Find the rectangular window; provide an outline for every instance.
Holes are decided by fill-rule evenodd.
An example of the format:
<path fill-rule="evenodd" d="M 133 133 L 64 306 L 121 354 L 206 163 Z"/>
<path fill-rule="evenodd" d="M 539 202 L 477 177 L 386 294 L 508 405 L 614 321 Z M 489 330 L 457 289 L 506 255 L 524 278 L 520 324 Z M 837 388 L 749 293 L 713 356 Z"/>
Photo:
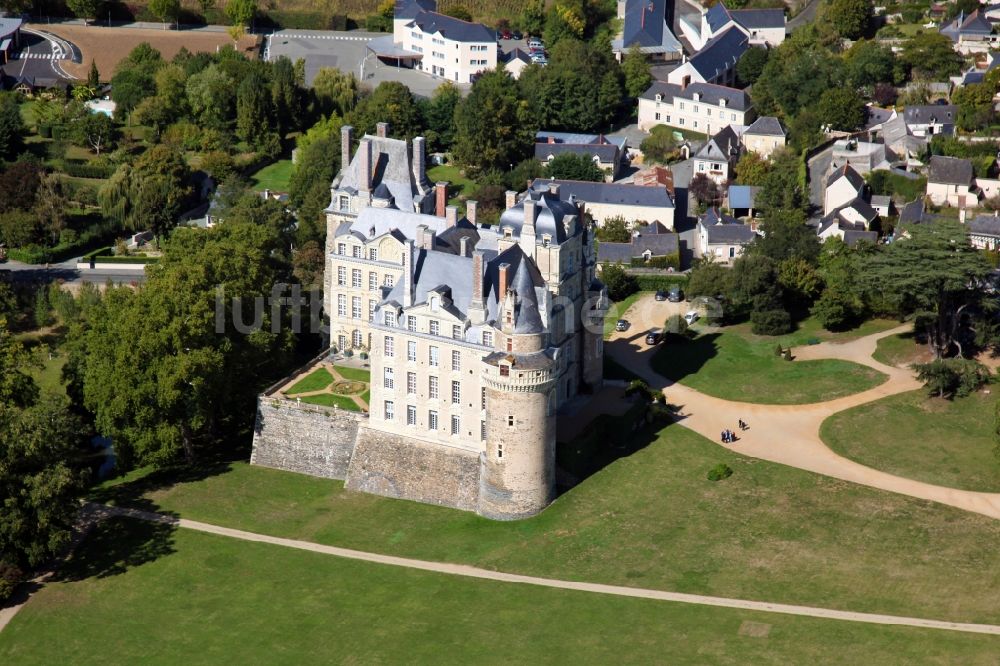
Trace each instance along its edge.
<path fill-rule="evenodd" d="M 369 272 L 368 277 L 369 289 L 375 291 L 378 287 L 378 276 L 376 272 Z"/>
<path fill-rule="evenodd" d="M 394 390 L 394 371 L 392 367 L 385 367 L 384 370 L 384 389 Z"/>
<path fill-rule="evenodd" d="M 394 414 L 394 405 L 393 401 L 388 400 L 384 402 L 384 408 L 385 420 L 393 420 Z"/>
<path fill-rule="evenodd" d="M 346 268 L 343 266 L 338 266 L 337 271 L 337 282 L 338 286 L 346 286 Z"/>
<path fill-rule="evenodd" d="M 362 335 L 359 330 L 355 330 L 352 334 L 352 343 L 355 348 L 361 348 L 363 340 L 362 339 Z"/>
<path fill-rule="evenodd" d="M 698 126 L 698 122 L 696 119 L 693 123 L 693 125 L 696 129 Z"/>
<path fill-rule="evenodd" d="M 454 371 L 459 371 L 461 368 L 461 352 L 457 350 L 452 350 L 451 369 Z"/>
<path fill-rule="evenodd" d="M 416 390 L 417 380 L 415 372 L 407 372 L 407 394 L 416 395 Z"/>
<path fill-rule="evenodd" d="M 352 297 L 352 319 L 361 319 L 362 299 L 359 297 Z"/>
<path fill-rule="evenodd" d="M 484 410 L 486 409 L 486 388 L 482 386 L 481 393 L 481 409 Z"/>
<path fill-rule="evenodd" d="M 439 349 L 432 345 L 429 349 L 429 365 L 433 367 L 439 366 Z"/>
<path fill-rule="evenodd" d="M 463 336 L 462 335 L 462 326 L 458 325 L 452 325 L 452 338 L 455 339 L 461 340 Z"/>
<path fill-rule="evenodd" d="M 432 335 L 439 335 L 439 322 L 435 320 L 431 320 L 429 323 L 429 333 Z"/>
<path fill-rule="evenodd" d="M 357 288 L 361 288 L 362 284 L 362 271 L 359 269 L 352 269 L 352 287 Z"/>
<path fill-rule="evenodd" d="M 434 376 L 429 376 L 428 381 L 428 395 L 429 399 L 438 399 L 439 395 L 439 382 L 438 377 Z"/>
<path fill-rule="evenodd" d="M 457 415 L 451 415 L 451 434 L 456 435 L 460 434 L 460 417 Z"/>
<path fill-rule="evenodd" d="M 679 121 L 678 120 L 680 126 L 682 126 L 685 124 L 685 120 L 684 118 L 680 118 Z"/>
<path fill-rule="evenodd" d="M 698 113 L 699 109 L 698 105 L 693 105 L 693 111 L 694 113 Z"/>
<path fill-rule="evenodd" d="M 428 413 L 428 428 L 431 430 L 438 430 L 438 415 L 436 411 L 430 410 Z"/>
<path fill-rule="evenodd" d="M 338 247 L 337 254 L 340 255 L 346 255 L 346 244 L 344 243 L 338 243 Z"/>
<path fill-rule="evenodd" d="M 369 248 L 369 260 L 373 261 L 377 261 L 378 257 L 378 252 L 377 248 Z"/>
<path fill-rule="evenodd" d="M 384 277 L 383 286 L 390 287 L 392 287 L 394 283 L 394 279 L 392 275 L 385 275 Z"/>
<path fill-rule="evenodd" d="M 461 385 L 459 381 L 452 381 L 451 394 L 451 398 L 452 404 L 461 404 Z"/>
<path fill-rule="evenodd" d="M 734 123 L 736 120 L 736 115 L 737 114 L 733 113 L 731 115 L 731 119 Z"/>
<path fill-rule="evenodd" d="M 680 110 L 684 110 L 685 106 L 685 104 L 684 102 L 680 102 L 679 104 L 679 108 Z"/>
<path fill-rule="evenodd" d="M 407 318 L 407 330 L 413 332 L 417 331 L 416 317 L 410 314 Z"/>
<path fill-rule="evenodd" d="M 342 317 L 346 317 L 346 296 L 343 294 L 337 294 L 337 308 L 338 316 Z"/>
<path fill-rule="evenodd" d="M 407 341 L 407 361 L 415 362 L 417 359 L 417 346 L 415 341 Z"/>
<path fill-rule="evenodd" d="M 396 327 L 396 312 L 392 310 L 384 310 L 384 325 L 389 326 Z"/>
<path fill-rule="evenodd" d="M 493 347 L 493 333 L 490 331 L 483 331 L 482 336 L 482 342 L 484 346 Z"/>
<path fill-rule="evenodd" d="M 485 441 L 486 439 L 486 423 L 483 419 L 480 424 L 480 435 L 481 441 Z"/>
<path fill-rule="evenodd" d="M 416 407 L 412 405 L 407 405 L 407 416 L 406 425 L 416 425 Z"/>
<path fill-rule="evenodd" d="M 707 108 L 706 111 L 706 115 L 707 117 L 711 117 L 712 111 L 710 108 Z"/>
<path fill-rule="evenodd" d="M 510 366 L 506 365 L 499 365 L 499 372 L 500 376 L 504 377 L 508 377 L 510 374 Z"/>
<path fill-rule="evenodd" d="M 357 258 L 361 258 L 362 256 L 362 250 L 361 246 L 353 246 L 352 249 L 352 253 L 353 257 Z"/>
<path fill-rule="evenodd" d="M 502 459 L 503 455 L 503 445 L 500 443 L 498 443 L 497 448 L 497 457 L 498 459 Z"/>
<path fill-rule="evenodd" d="M 390 358 L 394 357 L 394 338 L 391 336 L 385 336 L 384 341 L 384 357 Z"/>
<path fill-rule="evenodd" d="M 373 300 L 368 300 L 368 319 L 370 322 L 374 321 L 374 317 L 377 301 Z"/>
<path fill-rule="evenodd" d="M 509 415 L 508 418 L 508 426 L 513 428 L 515 420 L 513 415 Z"/>

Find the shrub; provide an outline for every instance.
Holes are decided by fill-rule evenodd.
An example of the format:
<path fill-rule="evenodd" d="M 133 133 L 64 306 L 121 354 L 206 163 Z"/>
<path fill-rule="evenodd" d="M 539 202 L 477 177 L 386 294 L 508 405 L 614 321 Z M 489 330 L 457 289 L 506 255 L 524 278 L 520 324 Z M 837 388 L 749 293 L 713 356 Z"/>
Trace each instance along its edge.
<path fill-rule="evenodd" d="M 733 470 L 725 463 L 719 463 L 708 472 L 707 479 L 711 481 L 719 481 L 728 478 L 733 474 Z"/>
<path fill-rule="evenodd" d="M 4 561 L 0 561 L 0 602 L 4 601 L 10 597 L 16 587 L 23 577 L 23 573 L 19 568 Z"/>
<path fill-rule="evenodd" d="M 781 335 L 790 332 L 792 325 L 790 314 L 783 309 L 770 309 L 751 312 L 750 319 L 753 333 L 760 335 Z"/>
<path fill-rule="evenodd" d="M 965 397 L 990 381 L 991 373 L 988 367 L 974 360 L 959 358 L 939 359 L 923 364 L 916 364 L 912 367 L 917 371 L 917 376 L 931 395 L 943 398 L 960 397 Z"/>
<path fill-rule="evenodd" d="M 664 328 L 664 333 L 672 336 L 685 337 L 688 332 L 688 323 L 681 315 L 676 314 L 667 318 Z"/>
<path fill-rule="evenodd" d="M 601 273 L 601 279 L 607 287 L 609 298 L 613 301 L 620 301 L 639 290 L 639 286 L 635 277 L 626 273 L 623 267 L 619 264 L 609 264 L 604 266 Z"/>
<path fill-rule="evenodd" d="M 775 352 L 775 356 L 783 356 L 784 352 L 782 345 L 779 343 L 776 347 Z"/>
<path fill-rule="evenodd" d="M 678 286 L 684 287 L 687 283 L 687 276 L 682 274 L 647 274 L 634 276 L 639 290 L 644 291 L 668 290 L 674 286 Z"/>

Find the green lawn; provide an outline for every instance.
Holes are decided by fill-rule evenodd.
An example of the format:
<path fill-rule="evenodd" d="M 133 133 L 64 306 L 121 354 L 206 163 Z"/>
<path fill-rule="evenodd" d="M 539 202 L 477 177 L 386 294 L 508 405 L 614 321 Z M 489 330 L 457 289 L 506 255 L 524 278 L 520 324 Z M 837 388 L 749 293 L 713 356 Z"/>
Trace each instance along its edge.
<path fill-rule="evenodd" d="M 825 662 L 891 664 L 932 663 L 991 664 L 1000 646 L 998 637 L 902 627 L 880 626 L 506 584 L 374 564 L 118 518 L 95 529 L 58 582 L 48 584 L 21 611 L 0 636 L 0 661 L 7 664 L 210 663 L 657 663 L 669 654 L 671 663 L 820 663 Z"/>
<path fill-rule="evenodd" d="M 923 389 L 889 397 L 836 414 L 825 421 L 820 433 L 831 448 L 844 456 L 871 467 L 895 474 L 939 485 L 977 491 L 1000 492 L 1000 459 L 994 454 L 993 415 L 998 396 L 979 393 L 950 401 L 938 398 L 929 398 Z"/>
<path fill-rule="evenodd" d="M 65 394 L 65 387 L 62 381 L 62 370 L 66 363 L 67 359 L 65 355 L 55 351 L 52 358 L 44 357 L 42 360 L 42 367 L 37 369 L 33 369 L 31 373 L 37 384 L 42 391 L 51 392 L 63 395 Z"/>
<path fill-rule="evenodd" d="M 105 486 L 94 498 L 157 507 L 187 518 L 259 532 L 372 551 L 545 576 L 761 600 L 964 621 L 1000 623 L 1000 568 L 995 566 L 1000 522 L 980 515 L 741 456 L 676 424 L 654 434 L 643 430 L 627 447 L 636 450 L 586 479 L 534 519 L 510 522 L 489 521 L 467 512 L 347 491 L 341 482 L 235 463 L 198 480 L 170 485 L 167 473 Z M 727 463 L 735 472 L 730 478 L 713 484 L 705 476 L 717 463 Z"/>
<path fill-rule="evenodd" d="M 615 325 L 618 319 L 623 317 L 629 308 L 640 298 L 651 292 L 637 292 L 618 302 L 612 302 L 604 321 L 604 329 L 603 336 L 605 340 L 609 339 L 614 331 Z"/>
<path fill-rule="evenodd" d="M 926 345 L 918 344 L 913 333 L 909 332 L 886 337 L 879 340 L 873 358 L 888 365 L 900 367 L 908 366 L 914 363 L 930 361 L 930 355 Z"/>
<path fill-rule="evenodd" d="M 335 370 L 346 380 L 357 381 L 368 383 L 370 383 L 370 370 L 339 365 L 334 365 Z"/>
<path fill-rule="evenodd" d="M 329 370 L 324 367 L 320 367 L 299 381 L 285 392 L 291 395 L 321 390 L 330 385 L 333 381 L 333 377 Z"/>
<path fill-rule="evenodd" d="M 273 163 L 259 170 L 251 176 L 252 184 L 255 190 L 262 190 L 267 189 L 279 192 L 287 192 L 289 188 L 289 183 L 293 169 L 293 165 L 291 159 L 285 159 Z"/>
<path fill-rule="evenodd" d="M 365 392 L 361 394 L 360 398 L 366 405 L 370 405 L 370 390 L 366 390 Z"/>
<path fill-rule="evenodd" d="M 461 205 L 460 197 L 472 198 L 474 193 L 478 188 L 478 183 L 467 177 L 462 172 L 462 168 L 454 165 L 438 165 L 427 169 L 427 176 L 432 183 L 441 182 L 449 182 L 449 205 Z"/>
<path fill-rule="evenodd" d="M 317 395 L 305 396 L 299 398 L 303 402 L 317 405 L 335 407 L 351 411 L 361 411 L 356 402 L 349 397 L 331 394 L 315 394 Z"/>
<path fill-rule="evenodd" d="M 808 340 L 820 339 L 820 332 L 805 327 L 788 336 L 772 337 L 751 335 L 748 327 L 738 326 L 719 329 L 705 329 L 693 340 L 679 343 L 673 342 L 662 344 L 653 357 L 652 366 L 658 373 L 712 396 L 730 400 L 771 404 L 801 404 L 823 401 L 867 390 L 883 382 L 886 375 L 860 364 L 839 360 L 785 361 L 775 353 L 777 345 L 785 347 L 806 344 Z"/>

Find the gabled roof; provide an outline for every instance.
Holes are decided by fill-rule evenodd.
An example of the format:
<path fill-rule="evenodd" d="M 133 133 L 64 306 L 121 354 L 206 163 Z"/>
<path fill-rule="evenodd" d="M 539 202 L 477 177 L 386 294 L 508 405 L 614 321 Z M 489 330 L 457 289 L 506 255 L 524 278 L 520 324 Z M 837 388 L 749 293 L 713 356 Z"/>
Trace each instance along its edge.
<path fill-rule="evenodd" d="M 531 189 L 539 191 L 547 190 L 552 183 L 559 186 L 559 197 L 564 200 L 572 199 L 594 204 L 634 205 L 636 206 L 674 208 L 674 203 L 665 187 L 653 187 L 625 184 L 537 178 L 532 182 Z"/>
<path fill-rule="evenodd" d="M 515 49 L 501 56 L 501 60 L 506 63 L 511 62 L 515 60 L 519 60 L 527 64 L 531 64 L 531 59 L 528 53 L 519 48 L 515 48 Z"/>
<path fill-rule="evenodd" d="M 447 39 L 462 42 L 481 42 L 496 43 L 496 33 L 482 24 L 464 21 L 450 16 L 429 11 L 425 11 L 418 14 L 407 27 L 417 26 L 422 31 L 427 34 L 439 33 Z"/>
<path fill-rule="evenodd" d="M 641 47 L 656 47 L 663 46 L 666 42 L 664 33 L 669 33 L 666 23 L 667 0 L 626 0 L 624 11 L 624 22 L 622 36 L 622 43 L 624 50 L 636 44 Z"/>
<path fill-rule="evenodd" d="M 632 236 L 631 242 L 625 243 L 599 242 L 598 247 L 598 261 L 602 263 L 615 263 L 619 262 L 627 264 L 634 258 L 642 257 L 647 250 L 651 256 L 665 256 L 675 253 L 680 249 L 677 234 L 673 233 L 639 233 Z"/>
<path fill-rule="evenodd" d="M 536 142 L 534 152 L 535 158 L 541 161 L 545 161 L 551 156 L 556 156 L 567 153 L 592 157 L 597 156 L 602 163 L 614 163 L 618 161 L 621 152 L 620 147 L 612 143 L 598 144 L 581 144 L 559 143 Z"/>
<path fill-rule="evenodd" d="M 745 129 L 744 134 L 755 135 L 778 136 L 785 137 L 786 132 L 780 121 L 777 118 L 769 116 L 761 116 Z"/>
<path fill-rule="evenodd" d="M 730 216 L 721 214 L 714 208 L 710 208 L 697 224 L 703 230 L 709 244 L 737 244 L 744 245 L 750 243 L 756 236 L 755 232 L 747 225 L 738 222 Z"/>
<path fill-rule="evenodd" d="M 954 123 L 958 111 L 958 107 L 954 105 L 913 105 L 905 108 L 903 114 L 907 125 L 935 123 L 949 125 Z"/>
<path fill-rule="evenodd" d="M 748 29 L 757 29 L 784 28 L 786 25 L 785 13 L 783 9 L 741 9 L 737 10 L 731 10 L 730 14 L 737 23 Z"/>
<path fill-rule="evenodd" d="M 833 172 L 828 178 L 826 183 L 827 189 L 837 181 L 842 178 L 846 178 L 854 189 L 859 190 L 864 187 L 865 181 L 855 169 L 847 163 Z"/>
<path fill-rule="evenodd" d="M 899 224 L 916 224 L 922 222 L 924 217 L 924 202 L 923 198 L 918 198 L 913 201 L 905 204 L 900 211 L 898 221 Z"/>
<path fill-rule="evenodd" d="M 845 229 L 843 232 L 843 240 L 846 245 L 850 247 L 854 247 L 860 242 L 864 241 L 872 243 L 876 243 L 878 239 L 878 234 L 875 230 L 870 231 L 854 229 Z"/>
<path fill-rule="evenodd" d="M 708 160 L 718 160 L 727 161 L 740 153 L 740 140 L 738 135 L 731 124 L 727 126 L 714 135 L 695 155 L 696 158 Z"/>
<path fill-rule="evenodd" d="M 978 215 L 967 223 L 968 232 L 973 234 L 1000 237 L 1000 218 L 995 215 Z"/>
<path fill-rule="evenodd" d="M 971 161 L 967 159 L 958 158 L 936 155 L 930 157 L 928 177 L 928 183 L 954 184 L 959 185 L 971 185 L 974 173 Z"/>
<path fill-rule="evenodd" d="M 734 26 L 727 29 L 719 35 L 713 38 L 697 53 L 690 58 L 689 62 L 705 80 L 712 80 L 735 66 L 738 60 L 749 47 L 749 39 L 743 31 Z"/>
<path fill-rule="evenodd" d="M 422 12 L 435 12 L 437 8 L 435 0 L 396 0 L 394 11 L 394 19 L 412 19 Z"/>
<path fill-rule="evenodd" d="M 728 192 L 729 205 L 731 209 L 755 208 L 755 196 L 761 188 L 759 186 L 737 185 L 730 185 Z"/>
<path fill-rule="evenodd" d="M 710 29 L 713 34 L 718 32 L 733 20 L 731 12 L 725 6 L 723 2 L 719 2 L 708 9 L 705 15 L 705 19 Z"/>
<path fill-rule="evenodd" d="M 662 101 L 670 102 L 675 98 L 693 100 L 697 94 L 700 100 L 709 104 L 718 106 L 720 100 L 725 100 L 727 108 L 742 111 L 748 110 L 752 105 L 750 97 L 744 90 L 715 84 L 697 82 L 689 84 L 686 88 L 676 84 L 656 80 L 640 97 L 644 99 L 655 101 L 656 95 L 660 95 Z"/>

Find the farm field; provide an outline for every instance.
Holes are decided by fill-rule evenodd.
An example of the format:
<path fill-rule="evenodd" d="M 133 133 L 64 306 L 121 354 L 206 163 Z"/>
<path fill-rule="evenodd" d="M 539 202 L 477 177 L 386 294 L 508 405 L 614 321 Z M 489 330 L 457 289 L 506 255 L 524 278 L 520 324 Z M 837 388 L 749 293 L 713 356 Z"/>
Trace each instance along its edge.
<path fill-rule="evenodd" d="M 95 61 L 100 72 L 102 80 L 109 80 L 118 62 L 127 56 L 132 49 L 142 42 L 147 42 L 160 51 L 164 59 L 170 60 L 183 46 L 193 52 L 214 52 L 220 47 L 232 44 L 232 39 L 224 32 L 181 31 L 72 25 L 68 24 L 50 24 L 38 29 L 56 35 L 74 43 L 82 52 L 82 63 L 78 64 L 63 60 L 62 67 L 67 73 L 81 79 L 85 79 L 90 68 L 91 58 Z M 257 47 L 259 37 L 254 34 L 241 38 L 238 49 L 251 56 Z"/>

